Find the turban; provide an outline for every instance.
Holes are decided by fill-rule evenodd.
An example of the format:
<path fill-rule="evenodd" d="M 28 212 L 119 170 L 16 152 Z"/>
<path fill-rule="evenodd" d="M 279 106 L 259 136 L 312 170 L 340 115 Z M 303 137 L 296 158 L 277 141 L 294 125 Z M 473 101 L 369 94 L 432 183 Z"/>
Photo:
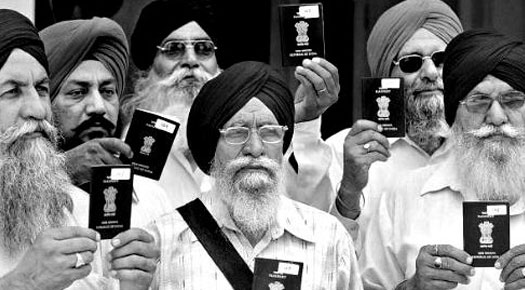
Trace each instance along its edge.
<path fill-rule="evenodd" d="M 515 38 L 493 31 L 477 29 L 464 32 L 452 40 L 445 51 L 445 59 L 443 71 L 444 82 L 445 106 L 445 112 L 447 123 L 451 126 L 455 119 L 456 112 L 460 101 L 478 84 L 489 74 L 507 83 L 515 89 L 520 91 L 525 92 L 525 46 L 523 42 Z"/>
<path fill-rule="evenodd" d="M 150 2 L 142 11 L 133 32 L 131 39 L 131 54 L 135 65 L 142 70 L 147 70 L 152 64 L 157 52 L 157 47 L 169 34 L 188 23 L 195 20 L 202 28 L 214 41 L 217 44 L 215 29 L 214 16 L 210 4 L 204 5 L 199 5 L 198 1 L 157 1 Z M 204 3 L 205 1 L 199 1 Z"/>
<path fill-rule="evenodd" d="M 390 76 L 393 61 L 401 49 L 419 28 L 423 28 L 431 32 L 446 43 L 450 42 L 453 37 L 462 32 L 462 26 L 457 16 L 449 6 L 440 0 L 406 0 L 394 6 L 383 13 L 374 26 L 367 42 L 367 57 L 371 73 L 373 77 L 386 77 Z"/>
<path fill-rule="evenodd" d="M 43 44 L 33 23 L 26 17 L 15 11 L 7 9 L 0 9 L 0 69 L 5 64 L 13 49 L 18 48 L 26 52 L 35 58 L 45 69 L 48 74 L 49 74 L 48 62 L 45 53 Z"/>
<path fill-rule="evenodd" d="M 190 150 L 200 169 L 209 175 L 211 162 L 215 156 L 216 146 L 220 135 L 219 130 L 247 103 L 253 98 L 261 100 L 273 113 L 279 124 L 288 126 L 288 130 L 285 135 L 283 143 L 283 153 L 288 148 L 293 134 L 295 109 L 293 96 L 283 78 L 268 65 L 259 62 L 247 61 L 234 64 L 216 77 L 205 84 L 194 101 L 190 110 L 187 126 L 187 137 Z"/>
<path fill-rule="evenodd" d="M 93 59 L 101 62 L 111 73 L 115 77 L 117 84 L 117 92 L 120 97 L 124 88 L 125 78 L 127 71 L 129 57 L 127 41 L 125 34 L 121 26 L 114 21 L 108 18 L 103 18 L 95 17 L 89 20 L 72 20 L 59 22 L 46 28 L 39 33 L 46 48 L 46 53 L 50 63 L 51 93 L 52 102 L 71 73 L 78 67 L 82 61 Z"/>

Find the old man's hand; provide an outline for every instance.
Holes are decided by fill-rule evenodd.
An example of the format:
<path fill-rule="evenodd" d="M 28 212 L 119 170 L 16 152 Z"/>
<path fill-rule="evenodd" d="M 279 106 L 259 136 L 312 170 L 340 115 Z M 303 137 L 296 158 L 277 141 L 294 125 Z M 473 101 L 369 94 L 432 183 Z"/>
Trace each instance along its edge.
<path fill-rule="evenodd" d="M 340 89 L 338 69 L 332 64 L 325 59 L 316 57 L 311 60 L 307 59 L 303 60 L 302 65 L 296 68 L 294 75 L 299 80 L 300 84 L 295 93 L 295 123 L 309 121 L 317 118 L 321 115 L 333 104 L 337 102 Z"/>
<path fill-rule="evenodd" d="M 500 276 L 500 280 L 505 283 L 504 290 L 519 289 L 525 289 L 525 245 L 523 244 L 514 247 L 505 253 L 496 261 L 495 265 L 496 269 L 502 269 Z"/>

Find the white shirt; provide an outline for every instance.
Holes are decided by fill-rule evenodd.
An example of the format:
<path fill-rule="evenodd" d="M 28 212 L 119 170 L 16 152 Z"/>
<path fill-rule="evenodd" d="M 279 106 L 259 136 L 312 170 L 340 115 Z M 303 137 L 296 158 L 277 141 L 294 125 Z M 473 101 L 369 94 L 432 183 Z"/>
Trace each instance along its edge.
<path fill-rule="evenodd" d="M 406 137 L 404 138 L 389 138 L 391 158 L 384 162 L 375 162 L 370 167 L 368 177 L 368 182 L 363 191 L 361 214 L 355 222 L 336 214 L 348 229 L 349 228 L 359 250 L 370 219 L 377 211 L 379 198 L 384 191 L 393 187 L 398 181 L 403 176 L 409 171 L 414 169 L 423 167 L 429 164 L 436 163 L 446 155 L 446 150 L 443 148 L 438 149 L 432 156 L 429 155 L 410 139 Z M 344 161 L 343 154 L 344 141 L 350 130 L 350 127 L 337 133 L 326 140 L 332 151 L 332 157 L 328 173 L 330 180 L 329 187 L 322 190 L 324 192 L 328 192 L 334 203 L 338 187 L 342 179 Z M 337 212 L 334 205 L 332 212 Z M 355 226 L 356 221 L 359 226 Z"/>
<path fill-rule="evenodd" d="M 443 162 L 413 171 L 399 182 L 398 186 L 387 192 L 380 198 L 378 213 L 372 216 L 364 242 L 362 254 L 359 261 L 365 289 L 392 289 L 403 280 L 412 277 L 415 272 L 415 262 L 420 249 L 423 245 L 442 244 L 449 244 L 459 249 L 463 249 L 462 201 L 467 200 L 475 200 L 475 198 L 465 198 L 461 193 L 461 184 L 455 172 L 454 154 L 450 154 Z M 503 285 L 499 280 L 500 271 L 493 268 L 476 268 L 476 274 L 472 277 L 469 285 L 460 285 L 455 289 L 502 289 Z M 525 242 L 525 208 L 522 201 L 510 208 L 510 243 L 512 247 Z"/>
<path fill-rule="evenodd" d="M 335 289 L 339 290 L 350 289 L 362 289 L 362 287 L 352 240 L 340 223 L 333 217 L 326 213 L 281 196 L 282 205 L 278 215 L 278 225 L 270 229 L 254 248 L 236 226 L 230 216 L 225 204 L 212 193 L 205 193 L 200 198 L 217 222 L 223 232 L 253 272 L 255 257 L 304 262 L 301 289 Z M 149 227 L 161 250 L 161 259 L 152 289 L 233 289 L 177 211 L 163 216 Z"/>

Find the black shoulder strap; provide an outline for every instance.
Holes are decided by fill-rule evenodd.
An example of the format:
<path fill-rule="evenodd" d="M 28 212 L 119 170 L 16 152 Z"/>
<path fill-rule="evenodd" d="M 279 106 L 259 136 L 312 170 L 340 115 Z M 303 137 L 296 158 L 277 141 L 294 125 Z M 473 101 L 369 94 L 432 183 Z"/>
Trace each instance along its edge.
<path fill-rule="evenodd" d="M 204 205 L 198 198 L 177 209 L 192 231 L 201 243 L 215 263 L 235 290 L 248 290 L 252 288 L 253 274 L 251 270 L 219 227 L 217 223 Z"/>

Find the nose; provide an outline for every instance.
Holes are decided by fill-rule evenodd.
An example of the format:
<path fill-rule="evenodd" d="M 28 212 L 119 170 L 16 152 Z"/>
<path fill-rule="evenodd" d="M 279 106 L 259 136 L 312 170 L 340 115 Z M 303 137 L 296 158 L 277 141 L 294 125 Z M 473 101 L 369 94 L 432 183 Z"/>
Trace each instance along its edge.
<path fill-rule="evenodd" d="M 35 88 L 31 88 L 25 96 L 24 96 L 20 114 L 23 119 L 32 119 L 39 120 L 50 119 L 51 106 L 50 103 L 49 95 L 42 96 L 37 92 Z"/>
<path fill-rule="evenodd" d="M 506 113 L 504 109 L 498 101 L 494 101 L 489 109 L 486 114 L 485 121 L 487 124 L 491 124 L 495 126 L 500 126 L 508 122 L 508 118 Z"/>
<path fill-rule="evenodd" d="M 253 157 L 256 158 L 264 154 L 264 145 L 262 141 L 262 140 L 258 134 L 256 129 L 252 129 L 249 138 L 243 147 L 242 152 L 244 156 L 248 156 L 248 155 Z"/>
<path fill-rule="evenodd" d="M 106 113 L 106 109 L 105 102 L 102 96 L 98 90 L 93 90 L 86 98 L 87 103 L 86 106 L 86 113 L 88 116 L 93 115 L 103 115 Z"/>
<path fill-rule="evenodd" d="M 438 78 L 439 77 L 441 77 L 441 73 L 442 69 L 437 67 L 436 66 L 434 62 L 431 58 L 427 58 L 423 60 L 423 62 L 421 70 L 421 78 L 431 82 L 435 82 Z"/>
<path fill-rule="evenodd" d="M 187 47 L 183 56 L 182 57 L 180 64 L 183 67 L 193 69 L 191 68 L 195 68 L 199 66 L 198 57 L 193 47 Z"/>

